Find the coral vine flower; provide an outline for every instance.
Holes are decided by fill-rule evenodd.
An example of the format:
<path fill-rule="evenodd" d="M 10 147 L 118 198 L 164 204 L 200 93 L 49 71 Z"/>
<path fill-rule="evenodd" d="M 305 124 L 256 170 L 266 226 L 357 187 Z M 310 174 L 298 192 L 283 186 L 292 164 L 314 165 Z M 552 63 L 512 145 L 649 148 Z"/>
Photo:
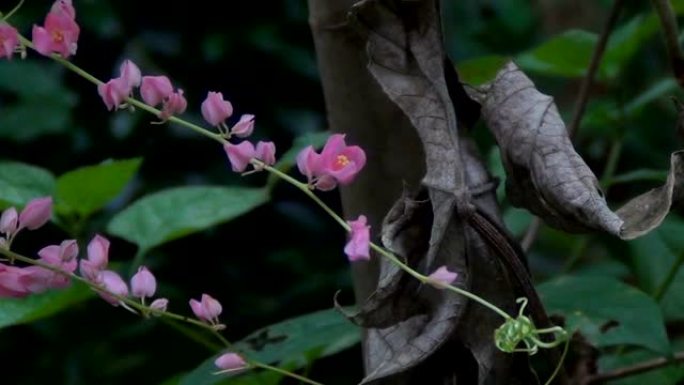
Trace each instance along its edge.
<path fill-rule="evenodd" d="M 98 282 L 100 272 L 106 268 L 108 263 L 108 254 L 110 243 L 107 239 L 98 234 L 91 240 L 87 247 L 87 259 L 81 259 L 80 264 L 80 271 L 82 276 L 92 282 Z"/>
<path fill-rule="evenodd" d="M 140 266 L 138 271 L 131 279 L 131 293 L 134 297 L 141 298 L 150 297 L 154 296 L 156 289 L 156 280 L 154 276 L 145 266 Z"/>
<path fill-rule="evenodd" d="M 173 93 L 173 87 L 168 77 L 164 76 L 144 76 L 141 81 L 140 92 L 143 100 L 147 105 L 156 106 L 161 103 Z"/>
<path fill-rule="evenodd" d="M 441 266 L 428 276 L 428 284 L 429 284 L 438 289 L 443 289 L 447 286 L 451 284 L 457 277 L 457 273 L 449 271 L 446 266 Z"/>
<path fill-rule="evenodd" d="M 56 13 L 65 15 L 75 20 L 76 13 L 71 0 L 56 0 L 51 9 L 50 13 Z"/>
<path fill-rule="evenodd" d="M 34 230 L 43 226 L 49 221 L 52 215 L 52 204 L 53 202 L 51 197 L 44 197 L 31 200 L 22 211 L 19 216 L 19 226 L 17 231 L 26 228 L 30 230 Z"/>
<path fill-rule="evenodd" d="M 208 322 L 215 325 L 218 324 L 218 317 L 222 312 L 222 307 L 219 301 L 207 294 L 202 294 L 200 302 L 192 298 L 189 302 L 191 308 L 196 317 L 203 321 Z"/>
<path fill-rule="evenodd" d="M 98 291 L 98 294 L 106 301 L 114 306 L 118 306 L 121 302 L 118 298 L 111 295 L 110 293 L 123 297 L 128 296 L 128 288 L 126 284 L 119 274 L 110 270 L 106 270 L 99 272 L 97 282 L 108 292 Z"/>
<path fill-rule="evenodd" d="M 297 164 L 300 172 L 306 176 L 310 185 L 321 190 L 326 191 L 334 189 L 338 184 L 345 185 L 351 183 L 364 166 L 366 162 L 366 156 L 364 151 L 358 146 L 347 146 L 345 142 L 345 135 L 339 134 L 335 134 L 329 138 L 320 154 L 316 153 L 311 145 L 302 150 L 297 157 Z"/>
<path fill-rule="evenodd" d="M 360 215 L 357 220 L 347 222 L 351 228 L 351 233 L 350 238 L 344 249 L 345 254 L 347 255 L 350 261 L 369 260 L 370 256 L 369 250 L 370 246 L 370 226 L 367 225 L 367 219 L 365 215 Z"/>
<path fill-rule="evenodd" d="M 225 124 L 225 120 L 231 116 L 233 112 L 232 104 L 228 101 L 224 100 L 222 93 L 218 92 L 208 92 L 206 99 L 201 103 L 201 111 L 204 118 L 210 125 L 218 127 Z"/>
<path fill-rule="evenodd" d="M 228 157 L 232 167 L 232 170 L 236 172 L 244 172 L 253 158 L 260 160 L 269 166 L 275 164 L 275 153 L 276 149 L 273 142 L 258 142 L 256 148 L 250 141 L 243 141 L 236 145 L 229 143 L 224 144 L 224 149 Z"/>
<path fill-rule="evenodd" d="M 187 106 L 187 102 L 184 96 L 184 92 L 182 89 L 178 89 L 178 91 L 172 94 L 164 101 L 161 113 L 159 114 L 159 118 L 165 121 L 174 115 L 182 114 L 186 110 Z"/>
<path fill-rule="evenodd" d="M 38 252 L 41 262 L 58 268 L 64 271 L 71 273 L 75 271 L 77 266 L 78 245 L 75 240 L 65 240 L 59 245 L 53 245 L 45 247 Z M 39 266 L 30 266 L 23 269 L 27 274 L 20 278 L 20 282 L 32 293 L 37 293 L 45 291 L 51 288 L 62 288 L 68 286 L 69 282 L 69 277 L 65 275 L 57 273 Z"/>
<path fill-rule="evenodd" d="M 15 207 L 10 207 L 4 211 L 0 217 L 0 233 L 3 233 L 10 237 L 12 235 L 17 231 L 18 227 L 18 214 Z"/>
<path fill-rule="evenodd" d="M 0 22 L 0 58 L 4 57 L 11 58 L 15 50 L 19 43 L 18 34 L 17 30 L 13 27 L 4 22 Z"/>
<path fill-rule="evenodd" d="M 46 17 L 44 27 L 33 25 L 32 40 L 36 51 L 44 55 L 48 56 L 54 53 L 60 54 L 64 59 L 76 53 L 80 29 L 74 18 L 75 12 L 69 1 L 58 1 L 59 4 L 56 3 Z"/>
<path fill-rule="evenodd" d="M 240 138 L 245 138 L 251 135 L 254 129 L 254 122 L 255 116 L 250 114 L 243 114 L 238 121 L 231 129 L 229 134 L 234 135 Z"/>
<path fill-rule="evenodd" d="M 133 88 L 141 85 L 141 73 L 138 67 L 131 60 L 125 60 L 120 67 L 120 76 L 98 86 L 98 92 L 109 111 L 117 109 L 125 102 L 128 97 L 132 95 Z"/>
<path fill-rule="evenodd" d="M 246 361 L 239 355 L 235 353 L 229 352 L 223 354 L 217 358 L 214 362 L 215 366 L 224 371 L 234 371 L 244 369 L 247 365 Z"/>

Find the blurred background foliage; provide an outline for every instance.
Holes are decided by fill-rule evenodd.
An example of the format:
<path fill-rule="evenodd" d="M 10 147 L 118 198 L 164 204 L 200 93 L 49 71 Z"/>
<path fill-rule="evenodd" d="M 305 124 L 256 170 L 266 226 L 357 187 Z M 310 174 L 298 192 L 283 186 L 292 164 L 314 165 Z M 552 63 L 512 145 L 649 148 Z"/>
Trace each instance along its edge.
<path fill-rule="evenodd" d="M 235 342 L 251 334 L 241 345 L 257 358 L 303 371 L 326 384 L 352 384 L 363 376 L 358 332 L 333 311 L 312 314 L 262 331 L 257 329 L 289 318 L 330 308 L 335 291 L 342 290 L 343 303 L 352 300 L 348 263 L 342 252 L 344 232 L 299 193 L 260 174 L 242 178 L 231 172 L 222 148 L 180 127 L 149 124 L 153 118 L 145 113 L 108 112 L 91 84 L 33 52 L 27 60 L 0 61 L 0 208 L 25 204 L 30 198 L 51 193 L 56 198 L 56 221 L 45 230 L 20 236 L 15 250 L 33 256 L 39 247 L 73 236 L 83 248 L 96 231 L 113 239 L 110 259 L 123 274 L 129 273 L 134 259 L 151 267 L 160 282 L 159 295 L 170 298 L 172 310 L 189 313 L 188 299 L 207 291 L 223 303 L 228 337 Z M 199 105 L 209 90 L 221 91 L 237 112 L 256 114 L 256 137 L 275 141 L 280 155 L 292 147 L 320 143 L 327 123 L 304 0 L 230 3 L 229 8 L 207 0 L 186 3 L 74 0 L 82 30 L 79 50 L 73 61 L 99 78 L 110 79 L 124 58 L 131 58 L 147 74 L 166 74 L 184 91 L 190 106 L 184 118 L 200 123 Z M 215 383 L 274 384 L 282 381 L 276 374 L 264 373 L 225 380 L 207 375 L 213 370 L 206 359 L 217 352 L 214 343 L 192 329 L 156 320 L 141 320 L 94 298 L 86 288 L 77 285 L 68 290 L 17 300 L 0 299 L 0 358 L 3 384 L 211 384 Z M 601 235 L 569 235 L 544 227 L 528 258 L 549 310 L 565 315 L 569 328 L 580 330 L 605 353 L 599 363 L 603 370 L 672 352 L 684 327 L 684 274 L 679 271 L 684 253 L 684 221 L 674 212 L 661 229 L 637 241 L 623 242 Z M 669 97 L 682 94 L 671 76 L 657 21 L 647 2 L 626 2 L 608 48 L 575 142 L 578 150 L 599 177 L 613 206 L 663 182 L 671 153 L 681 146 L 675 127 L 677 116 Z M 532 77 L 541 91 L 554 96 L 566 121 L 570 119 L 578 89 L 610 7 L 611 1 L 537 0 L 443 1 L 447 48 L 463 80 L 476 85 L 490 79 L 502 62 L 512 58 Z M 41 23 L 51 0 L 29 0 L 11 22 L 26 35 L 34 23 Z M 682 367 L 671 367 L 616 382 L 620 384 L 675 384 L 684 377 Z M 484 126 L 472 131 L 494 174 L 505 179 L 496 146 Z M 521 238 L 533 217 L 508 205 L 502 188 L 499 193 L 510 230 Z M 323 193 L 324 200 L 339 209 L 336 193 Z M 280 166 L 285 170 L 292 165 L 292 151 Z M 684 15 L 684 1 L 674 0 L 677 12 Z M 3 12 L 15 4 L 2 0 Z"/>

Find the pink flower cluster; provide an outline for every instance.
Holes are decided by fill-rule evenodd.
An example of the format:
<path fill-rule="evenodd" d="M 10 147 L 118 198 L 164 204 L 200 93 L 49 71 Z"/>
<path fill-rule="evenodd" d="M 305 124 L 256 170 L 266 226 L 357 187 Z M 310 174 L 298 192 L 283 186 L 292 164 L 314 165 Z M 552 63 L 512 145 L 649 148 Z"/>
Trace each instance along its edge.
<path fill-rule="evenodd" d="M 175 91 L 168 77 L 164 76 L 142 76 L 139 68 L 130 60 L 125 60 L 120 67 L 120 76 L 112 79 L 98 86 L 98 92 L 108 110 L 115 110 L 127 106 L 126 101 L 128 98 L 133 96 L 133 90 L 140 86 L 140 94 L 144 102 L 152 107 L 156 107 L 161 104 L 162 108 L 158 116 L 163 121 L 168 120 L 171 116 L 183 113 L 187 107 L 187 102 L 184 96 L 183 90 L 179 89 Z"/>
<path fill-rule="evenodd" d="M 351 183 L 362 169 L 366 162 L 366 156 L 364 151 L 358 146 L 347 146 L 345 140 L 345 135 L 339 134 L 334 134 L 327 141 L 320 154 L 315 151 L 312 146 L 308 146 L 299 153 L 297 157 L 297 164 L 299 171 L 307 177 L 309 186 L 324 191 L 328 191 L 334 189 L 338 184 L 342 185 L 346 185 Z"/>

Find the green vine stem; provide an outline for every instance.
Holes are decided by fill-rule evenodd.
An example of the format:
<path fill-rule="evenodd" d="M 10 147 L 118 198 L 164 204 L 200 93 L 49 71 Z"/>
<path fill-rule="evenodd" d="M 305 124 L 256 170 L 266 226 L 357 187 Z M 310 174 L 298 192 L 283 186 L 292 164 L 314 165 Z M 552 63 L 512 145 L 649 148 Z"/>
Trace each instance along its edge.
<path fill-rule="evenodd" d="M 37 266 L 68 277 L 72 279 L 88 286 L 92 289 L 99 292 L 104 293 L 115 298 L 120 301 L 128 307 L 133 309 L 143 315 L 152 315 L 166 318 L 170 320 L 183 322 L 204 329 L 213 335 L 226 348 L 235 350 L 232 344 L 213 326 L 202 321 L 167 311 L 162 311 L 145 305 L 132 299 L 109 292 L 100 286 L 78 275 L 63 270 L 55 266 L 25 256 L 14 252 L 6 248 L 0 247 L 0 254 L 5 256 L 11 261 L 18 261 Z M 271 371 L 293 378 L 311 385 L 323 385 L 323 384 L 278 367 L 273 366 L 249 359 L 249 357 L 244 357 L 249 367 L 259 368 Z"/>

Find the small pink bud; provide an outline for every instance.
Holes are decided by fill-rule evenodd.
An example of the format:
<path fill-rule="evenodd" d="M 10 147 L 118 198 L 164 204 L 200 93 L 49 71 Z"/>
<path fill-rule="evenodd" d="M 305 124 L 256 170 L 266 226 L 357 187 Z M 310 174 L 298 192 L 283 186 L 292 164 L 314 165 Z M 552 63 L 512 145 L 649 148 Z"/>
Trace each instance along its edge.
<path fill-rule="evenodd" d="M 256 146 L 255 157 L 263 162 L 267 165 L 271 166 L 276 163 L 275 154 L 276 149 L 273 142 L 265 142 L 259 141 Z"/>
<path fill-rule="evenodd" d="M 18 215 L 16 210 L 13 206 L 4 211 L 0 217 L 0 233 L 3 233 L 7 235 L 12 235 L 17 231 L 18 225 Z"/>
<path fill-rule="evenodd" d="M 218 317 L 222 311 L 222 307 L 220 303 L 215 299 L 207 294 L 202 294 L 201 301 L 198 301 L 192 298 L 189 302 L 191 308 L 196 317 L 207 322 L 214 324 L 218 322 Z"/>
<path fill-rule="evenodd" d="M 75 260 L 79 252 L 79 248 L 76 240 L 64 240 L 60 245 L 60 259 L 64 262 L 70 262 Z"/>
<path fill-rule="evenodd" d="M 11 58 L 15 50 L 19 43 L 18 35 L 18 31 L 13 27 L 6 23 L 0 21 L 0 58 L 4 57 Z"/>
<path fill-rule="evenodd" d="M 109 111 L 117 109 L 120 105 L 124 103 L 132 91 L 123 78 L 114 78 L 103 84 L 98 85 L 98 93 Z"/>
<path fill-rule="evenodd" d="M 161 103 L 173 93 L 173 87 L 168 77 L 164 76 L 143 76 L 141 82 L 140 93 L 142 98 L 145 103 L 152 106 L 156 106 Z"/>
<path fill-rule="evenodd" d="M 428 276 L 428 284 L 438 289 L 443 289 L 452 283 L 457 277 L 457 273 L 449 271 L 446 266 L 441 266 Z"/>
<path fill-rule="evenodd" d="M 137 65 L 130 60 L 126 59 L 121 65 L 120 68 L 120 77 L 125 83 L 129 89 L 140 86 L 141 82 L 141 72 Z"/>
<path fill-rule="evenodd" d="M 253 144 L 248 141 L 243 141 L 236 145 L 229 143 L 224 144 L 224 149 L 227 155 L 233 171 L 238 172 L 244 172 L 247 167 L 250 163 L 251 159 L 255 157 L 256 151 Z"/>
<path fill-rule="evenodd" d="M 99 273 L 103 270 L 96 266 L 93 262 L 87 259 L 80 259 L 80 272 L 83 277 L 93 283 L 102 284 L 98 281 L 100 277 Z"/>
<path fill-rule="evenodd" d="M 93 237 L 93 238 L 89 243 L 87 247 L 87 254 L 88 260 L 92 265 L 93 268 L 99 270 L 103 270 L 107 267 L 108 261 L 108 253 L 110 242 L 104 237 L 98 234 Z"/>
<path fill-rule="evenodd" d="M 140 266 L 138 271 L 131 279 L 131 292 L 134 297 L 141 298 L 150 297 L 154 296 L 156 289 L 156 280 L 154 276 L 145 266 Z"/>
<path fill-rule="evenodd" d="M 49 221 L 52 215 L 52 197 L 43 197 L 31 200 L 25 207 L 19 215 L 19 229 L 26 228 L 30 230 L 34 230 L 43 226 Z"/>
<path fill-rule="evenodd" d="M 8 297 L 13 298 L 18 298 L 23 297 L 31 293 L 25 285 L 24 278 L 29 273 L 24 269 L 14 266 L 8 266 L 0 263 L 0 298 L 4 298 Z"/>
<path fill-rule="evenodd" d="M 360 215 L 357 220 L 347 222 L 351 228 L 351 235 L 349 240 L 344 249 L 345 254 L 347 255 L 350 261 L 366 260 L 370 260 L 369 246 L 370 248 L 370 226 L 367 225 L 367 219 L 364 215 Z"/>
<path fill-rule="evenodd" d="M 211 126 L 218 126 L 226 121 L 225 120 L 231 116 L 233 112 L 233 108 L 231 103 L 223 99 L 222 93 L 218 92 L 208 92 L 206 99 L 201 103 L 201 111 L 204 118 Z"/>
<path fill-rule="evenodd" d="M 164 102 L 162 110 L 159 116 L 163 121 L 167 120 L 170 116 L 182 114 L 186 110 L 187 106 L 187 102 L 184 96 L 183 97 L 184 91 L 180 89 L 176 92 L 171 94 Z"/>
<path fill-rule="evenodd" d="M 227 371 L 233 371 L 246 368 L 247 364 L 243 358 L 239 355 L 235 353 L 229 352 L 230 353 L 225 353 L 218 357 L 215 361 L 215 366 L 222 370 Z"/>
<path fill-rule="evenodd" d="M 313 182 L 313 178 L 319 173 L 320 165 L 320 155 L 316 153 L 312 146 L 308 146 L 301 150 L 298 155 L 296 159 L 298 168 L 300 172 L 308 178 L 310 184 Z"/>
<path fill-rule="evenodd" d="M 105 270 L 100 272 L 98 280 L 106 292 L 98 291 L 98 294 L 109 303 L 117 307 L 120 302 L 119 299 L 110 294 L 114 294 L 123 297 L 128 296 L 128 287 L 118 273 L 110 270 Z"/>
<path fill-rule="evenodd" d="M 44 27 L 33 25 L 32 38 L 35 50 L 44 55 L 48 56 L 54 53 L 59 53 L 64 59 L 75 54 L 77 50 L 77 43 L 80 32 L 80 28 L 73 18 L 66 12 L 49 12 L 45 20 Z"/>
<path fill-rule="evenodd" d="M 164 298 L 159 298 L 155 300 L 150 304 L 150 308 L 154 309 L 161 312 L 166 312 L 168 305 L 168 299 Z"/>
<path fill-rule="evenodd" d="M 234 135 L 241 138 L 245 138 L 251 135 L 253 131 L 254 127 L 254 119 L 255 119 L 254 115 L 249 114 L 245 114 L 241 116 L 239 121 L 232 127 L 230 131 L 231 135 Z"/>

